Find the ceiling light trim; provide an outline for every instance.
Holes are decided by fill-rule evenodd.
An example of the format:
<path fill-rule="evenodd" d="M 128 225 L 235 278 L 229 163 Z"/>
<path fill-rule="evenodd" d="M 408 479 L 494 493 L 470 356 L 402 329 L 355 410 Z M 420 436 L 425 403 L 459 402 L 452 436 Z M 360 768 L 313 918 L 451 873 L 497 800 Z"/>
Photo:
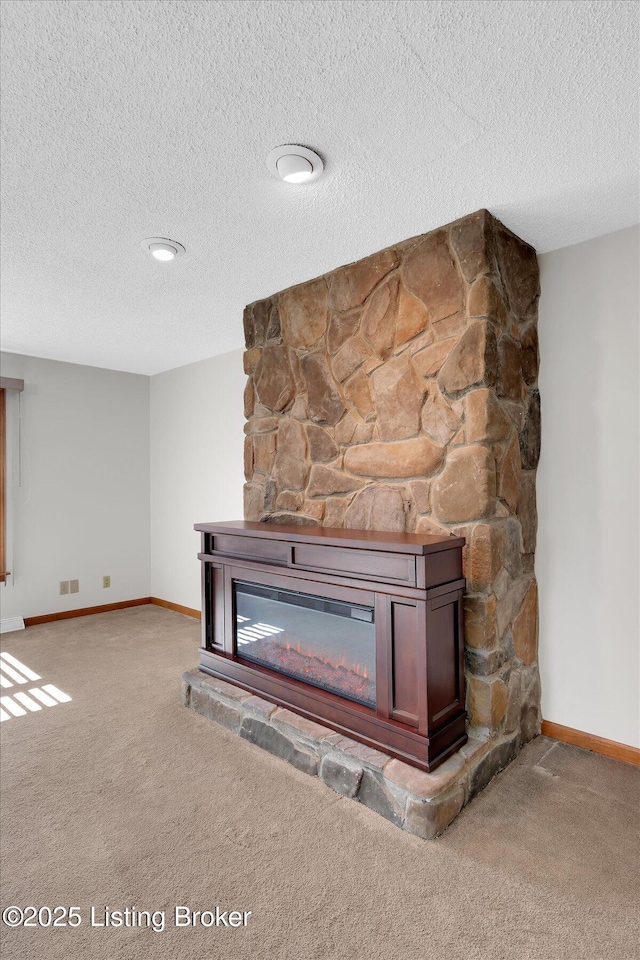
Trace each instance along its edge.
<path fill-rule="evenodd" d="M 144 250 L 160 262 L 168 262 L 181 256 L 186 253 L 186 249 L 183 245 L 176 241 L 165 237 L 150 237 L 141 241 L 141 245 Z M 153 246 L 164 247 L 170 247 L 174 252 L 173 257 L 156 257 L 153 250 Z"/>
<path fill-rule="evenodd" d="M 318 179 L 324 170 L 324 162 L 318 153 L 306 147 L 296 144 L 284 144 L 273 149 L 267 156 L 266 161 L 267 167 L 272 176 L 279 180 L 298 185 L 311 183 Z M 287 174 L 283 174 L 283 168 L 278 169 L 278 161 L 286 157 L 299 157 L 311 164 L 311 171 L 305 179 L 285 179 Z"/>

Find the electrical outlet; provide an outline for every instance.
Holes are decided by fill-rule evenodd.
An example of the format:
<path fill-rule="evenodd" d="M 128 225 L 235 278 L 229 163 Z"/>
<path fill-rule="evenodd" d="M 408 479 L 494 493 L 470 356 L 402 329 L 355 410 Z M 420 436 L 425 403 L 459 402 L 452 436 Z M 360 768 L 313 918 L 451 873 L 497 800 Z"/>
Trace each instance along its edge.
<path fill-rule="evenodd" d="M 69 588 L 69 580 L 65 581 L 60 581 L 59 587 L 59 591 L 60 595 L 68 595 L 70 591 Z"/>
<path fill-rule="evenodd" d="M 69 580 L 69 593 L 74 594 L 79 592 L 79 579 Z"/>
<path fill-rule="evenodd" d="M 103 576 L 103 588 L 110 588 L 110 576 Z"/>

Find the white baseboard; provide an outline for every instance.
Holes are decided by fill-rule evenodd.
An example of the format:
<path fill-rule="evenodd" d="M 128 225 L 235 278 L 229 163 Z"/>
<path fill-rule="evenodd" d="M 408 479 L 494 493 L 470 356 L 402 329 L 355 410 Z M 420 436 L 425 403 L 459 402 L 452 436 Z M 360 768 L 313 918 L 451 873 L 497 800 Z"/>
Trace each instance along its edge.
<path fill-rule="evenodd" d="M 24 619 L 21 617 L 12 617 L 10 618 L 0 620 L 0 633 L 5 633 L 25 629 Z"/>

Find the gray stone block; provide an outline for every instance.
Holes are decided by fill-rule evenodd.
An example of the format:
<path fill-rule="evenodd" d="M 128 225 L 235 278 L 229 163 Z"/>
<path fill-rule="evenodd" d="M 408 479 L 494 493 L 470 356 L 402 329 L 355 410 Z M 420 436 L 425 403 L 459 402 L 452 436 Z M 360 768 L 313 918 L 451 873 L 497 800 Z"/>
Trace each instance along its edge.
<path fill-rule="evenodd" d="M 404 808 L 407 796 L 406 791 L 393 787 L 382 775 L 365 769 L 363 773 L 357 796 L 357 800 L 398 826 L 402 826 L 404 818 Z"/>
<path fill-rule="evenodd" d="M 482 758 L 479 763 L 471 773 L 469 783 L 469 798 L 474 796 L 483 789 L 492 780 L 495 775 L 514 759 L 520 749 L 520 740 L 518 735 L 510 739 L 501 741 L 490 747 L 488 751 Z"/>
<path fill-rule="evenodd" d="M 319 775 L 323 781 L 337 793 L 349 798 L 354 798 L 358 792 L 363 774 L 363 768 L 345 758 L 332 754 L 328 754 L 323 758 L 320 768 Z"/>
<path fill-rule="evenodd" d="M 181 687 L 181 702 L 184 707 L 189 707 L 190 691 L 191 687 L 189 682 L 185 679 L 183 679 Z"/>
<path fill-rule="evenodd" d="M 250 696 L 249 698 L 243 701 L 243 707 L 247 710 L 265 719 L 267 719 L 278 709 L 276 705 L 257 696 Z"/>
<path fill-rule="evenodd" d="M 318 759 L 310 752 L 301 748 L 269 724 L 254 716 L 245 716 L 240 727 L 240 736 L 263 749 L 284 760 L 303 772 L 312 775 L 316 775 L 318 770 Z"/>
<path fill-rule="evenodd" d="M 442 833 L 463 808 L 465 792 L 463 785 L 457 784 L 453 790 L 432 800 L 420 800 L 409 796 L 406 809 L 405 830 L 424 839 L 432 839 Z"/>
<path fill-rule="evenodd" d="M 213 695 L 204 688 L 191 687 L 189 706 L 197 713 L 237 733 L 239 731 L 242 718 L 242 711 L 238 705 L 224 702 Z"/>

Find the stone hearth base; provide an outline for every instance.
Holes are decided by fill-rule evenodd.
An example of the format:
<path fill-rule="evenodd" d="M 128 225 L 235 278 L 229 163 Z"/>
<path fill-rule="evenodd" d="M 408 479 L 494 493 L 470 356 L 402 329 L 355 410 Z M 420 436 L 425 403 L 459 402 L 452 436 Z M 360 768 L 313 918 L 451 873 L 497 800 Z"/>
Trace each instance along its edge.
<path fill-rule="evenodd" d="M 337 793 L 362 803 L 408 832 L 425 839 L 434 838 L 447 828 L 465 804 L 517 755 L 521 744 L 519 734 L 486 742 L 470 738 L 466 745 L 431 774 L 426 773 L 251 694 L 229 683 L 206 675 L 195 669 L 183 674 L 182 699 L 183 704 L 305 772 L 319 777 Z"/>

